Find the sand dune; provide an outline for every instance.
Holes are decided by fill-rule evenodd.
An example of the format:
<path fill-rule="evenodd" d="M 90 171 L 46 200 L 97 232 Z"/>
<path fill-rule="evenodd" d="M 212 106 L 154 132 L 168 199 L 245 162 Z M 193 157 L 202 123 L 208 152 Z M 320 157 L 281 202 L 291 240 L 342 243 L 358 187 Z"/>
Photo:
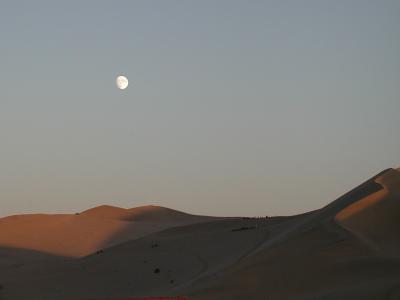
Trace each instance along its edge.
<path fill-rule="evenodd" d="M 148 206 L 131 209 L 126 209 L 109 206 L 101 206 L 76 215 L 50 215 L 40 214 L 12 216 L 0 219 L 0 247 L 10 247 L 37 251 L 59 256 L 74 257 L 81 257 L 122 242 L 144 236 L 167 228 L 200 222 L 209 220 L 211 218 L 191 215 L 165 208 L 154 206 Z"/>
<path fill-rule="evenodd" d="M 101 229 L 103 236 L 112 224 L 149 222 L 154 224 L 174 221 L 176 226 L 148 233 L 140 238 L 134 238 L 88 256 L 76 259 L 38 260 L 36 255 L 34 265 L 27 260 L 17 266 L 10 265 L 0 270 L 0 299 L 7 300 L 21 299 L 64 300 L 122 298 L 161 295 L 169 296 L 186 295 L 195 300 L 230 300 L 235 299 L 304 300 L 369 299 L 400 299 L 400 273 L 399 242 L 400 170 L 388 169 L 367 181 L 320 210 L 296 216 L 264 218 L 202 218 L 163 208 L 146 207 L 128 210 L 105 206 L 88 210 L 77 216 L 58 216 L 57 223 L 83 222 L 82 228 L 91 228 L 90 222 L 101 222 L 107 229 Z M 29 216 L 31 225 L 40 233 L 50 230 L 46 225 L 33 225 L 43 220 L 43 216 Z M 0 232 L 12 230 L 2 223 L 11 223 L 15 217 L 0 220 Z"/>
<path fill-rule="evenodd" d="M 352 204 L 345 208 L 336 215 L 335 220 L 347 229 L 355 234 L 363 240 L 371 244 L 374 248 L 392 255 L 400 255 L 400 170 L 391 170 L 373 180 L 377 183 L 381 185 L 382 189 Z"/>
<path fill-rule="evenodd" d="M 106 218 L 119 220 L 124 221 L 140 221 L 173 222 L 192 223 L 197 220 L 202 221 L 206 220 L 211 217 L 193 215 L 175 210 L 163 207 L 150 205 L 127 209 L 107 205 L 103 205 L 85 211 L 80 214 L 83 216 L 88 216 L 100 218 Z"/>

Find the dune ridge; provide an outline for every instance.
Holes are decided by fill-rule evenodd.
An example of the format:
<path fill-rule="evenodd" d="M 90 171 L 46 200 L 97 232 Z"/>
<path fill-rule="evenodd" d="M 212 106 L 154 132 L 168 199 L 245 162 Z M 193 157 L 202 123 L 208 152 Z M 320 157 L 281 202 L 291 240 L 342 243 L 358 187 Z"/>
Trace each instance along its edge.
<path fill-rule="evenodd" d="M 72 249 L 81 249 L 78 258 L 60 259 L 46 259 L 43 253 L 21 250 L 20 254 L 10 255 L 10 248 L 0 248 L 0 255 L 7 254 L 0 262 L 6 268 L 0 268 L 0 299 L 15 300 L 32 298 L 46 300 L 67 300 L 128 298 L 161 295 L 169 296 L 187 295 L 190 300 L 268 299 L 273 300 L 356 300 L 400 299 L 400 259 L 398 255 L 400 242 L 400 169 L 386 169 L 323 208 L 296 216 L 257 218 L 218 218 L 195 216 L 166 208 L 149 206 L 130 209 L 107 206 L 102 206 L 87 210 L 78 215 L 32 216 L 17 216 L 0 219 L 0 241 L 5 238 L 3 232 L 12 233 L 13 222 L 26 224 L 14 233 L 22 240 L 27 229 L 30 234 L 39 233 L 38 238 L 53 239 L 54 229 L 57 234 L 77 233 L 69 227 L 79 224 L 78 236 L 82 237 L 83 233 L 104 236 L 111 235 L 114 242 L 119 235 L 112 231 L 116 229 L 122 236 L 120 240 L 103 251 L 93 253 L 96 238 L 88 237 L 88 246 L 83 250 L 77 246 L 77 237 L 69 238 L 75 242 L 64 247 Z M 140 233 L 130 232 L 130 224 Z M 26 254 L 21 264 L 14 263 Z M 93 254 L 79 257 L 84 252 Z M 97 228 L 99 222 L 105 227 Z"/>
<path fill-rule="evenodd" d="M 129 209 L 110 206 L 100 206 L 85 211 L 79 214 L 36 214 L 11 216 L 0 219 L 0 246 L 31 250 L 58 256 L 73 257 L 82 257 L 111 246 L 147 235 L 151 233 L 172 227 L 206 221 L 214 218 L 193 215 L 157 206 L 146 206 Z"/>
<path fill-rule="evenodd" d="M 399 236 L 400 230 L 400 170 L 394 169 L 374 179 L 376 183 L 381 185 L 382 189 L 346 207 L 335 216 L 336 221 L 345 228 L 358 236 L 358 237 L 367 242 L 376 249 L 392 255 L 400 256 L 400 240 Z"/>

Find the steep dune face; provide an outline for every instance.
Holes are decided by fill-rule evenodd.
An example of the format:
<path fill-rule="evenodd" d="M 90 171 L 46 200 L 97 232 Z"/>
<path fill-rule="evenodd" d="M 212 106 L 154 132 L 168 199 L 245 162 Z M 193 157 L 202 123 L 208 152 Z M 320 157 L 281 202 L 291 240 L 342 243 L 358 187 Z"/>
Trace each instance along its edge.
<path fill-rule="evenodd" d="M 358 201 L 346 207 L 335 216 L 335 220 L 346 229 L 355 234 L 363 240 L 367 242 L 376 249 L 391 255 L 400 255 L 400 238 L 399 240 L 400 231 L 400 171 L 393 169 L 374 179 L 375 182 L 383 187 L 382 189 L 365 197 Z"/>
<path fill-rule="evenodd" d="M 43 214 L 13 216 L 0 219 L 0 247 L 15 248 L 37 251 L 59 256 L 74 257 L 80 257 L 88 255 L 102 249 L 172 227 L 210 220 L 209 217 L 194 216 L 165 208 L 153 206 L 149 206 L 131 209 L 126 209 L 109 206 L 102 206 L 84 212 L 78 215 L 41 215 Z M 161 216 L 157 220 L 154 216 Z"/>

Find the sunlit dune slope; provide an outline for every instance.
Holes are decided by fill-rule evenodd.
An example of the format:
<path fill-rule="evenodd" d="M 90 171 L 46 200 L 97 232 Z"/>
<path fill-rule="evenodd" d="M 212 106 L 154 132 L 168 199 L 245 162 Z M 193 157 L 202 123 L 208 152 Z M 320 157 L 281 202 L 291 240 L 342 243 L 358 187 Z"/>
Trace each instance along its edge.
<path fill-rule="evenodd" d="M 113 245 L 129 240 L 137 238 L 171 227 L 206 221 L 213 218 L 190 215 L 162 207 L 148 206 L 130 209 L 126 209 L 109 206 L 101 206 L 76 215 L 53 215 L 37 214 L 12 216 L 0 219 L 0 247 L 7 247 L 33 250 L 59 256 L 78 257 L 84 256 Z"/>
<path fill-rule="evenodd" d="M 128 209 L 106 205 L 102 205 L 85 211 L 80 214 L 83 216 L 89 216 L 93 217 L 102 218 L 112 219 L 124 221 L 143 221 L 170 222 L 170 221 L 187 223 L 186 222 L 191 223 L 196 220 L 202 221 L 209 217 L 192 215 L 168 208 L 157 206 L 150 205 L 146 206 L 137 207 Z"/>
<path fill-rule="evenodd" d="M 341 225 L 358 236 L 363 240 L 371 244 L 375 249 L 395 255 L 400 255 L 400 171 L 393 169 L 374 179 L 377 184 L 381 185 L 381 189 L 365 197 L 343 209 L 336 215 L 335 220 Z"/>

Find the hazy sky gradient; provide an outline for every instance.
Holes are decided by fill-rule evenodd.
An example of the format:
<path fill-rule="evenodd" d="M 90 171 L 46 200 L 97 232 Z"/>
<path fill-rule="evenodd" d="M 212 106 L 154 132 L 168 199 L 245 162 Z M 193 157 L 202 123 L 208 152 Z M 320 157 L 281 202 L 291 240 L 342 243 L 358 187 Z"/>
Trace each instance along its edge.
<path fill-rule="evenodd" d="M 146 204 L 156 204 L 200 214 L 231 215 L 265 215 L 292 214 L 319 208 L 383 169 L 400 165 L 400 1 L 394 1 L 162 1 L 1 1 L 0 6 L 0 183 L 1 215 L 34 212 L 74 212 L 105 203 L 128 207 Z M 122 73 L 129 77 L 130 83 L 126 91 L 115 88 L 115 77 Z"/>

